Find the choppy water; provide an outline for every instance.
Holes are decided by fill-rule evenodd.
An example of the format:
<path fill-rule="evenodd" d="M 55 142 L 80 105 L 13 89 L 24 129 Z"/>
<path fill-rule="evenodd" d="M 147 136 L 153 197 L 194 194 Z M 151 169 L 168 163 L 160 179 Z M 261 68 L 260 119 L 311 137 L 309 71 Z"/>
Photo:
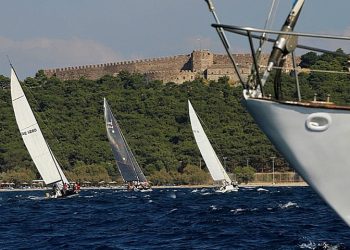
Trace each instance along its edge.
<path fill-rule="evenodd" d="M 209 189 L 161 189 L 146 193 L 117 190 L 83 190 L 79 197 L 51 200 L 42 199 L 44 191 L 12 192 L 0 192 L 0 249 L 7 249 L 350 249 L 350 230 L 324 202 L 308 187 L 275 187 L 273 188 L 241 188 L 239 192 L 226 194 L 216 193 Z"/>

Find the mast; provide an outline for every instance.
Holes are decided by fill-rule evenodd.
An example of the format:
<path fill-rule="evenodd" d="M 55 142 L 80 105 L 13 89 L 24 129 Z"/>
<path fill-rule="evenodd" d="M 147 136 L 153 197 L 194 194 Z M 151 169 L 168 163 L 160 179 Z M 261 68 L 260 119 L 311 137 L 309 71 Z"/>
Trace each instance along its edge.
<path fill-rule="evenodd" d="M 218 27 L 215 28 L 220 39 L 223 44 L 226 51 L 234 67 L 236 73 L 238 77 L 240 82 L 244 89 L 248 88 L 247 84 L 244 81 L 239 69 L 238 65 L 233 57 L 233 53 L 231 51 L 229 42 L 223 29 L 224 28 Z M 215 20 L 217 24 L 220 24 L 219 18 L 217 17 L 214 6 L 211 0 L 204 0 L 207 2 L 209 10 L 212 13 Z"/>
<path fill-rule="evenodd" d="M 279 67 L 278 71 L 281 71 L 286 59 L 285 56 L 293 52 L 297 45 L 297 36 L 283 34 L 279 34 L 274 44 L 273 49 L 269 57 L 267 69 L 266 69 L 259 85 L 264 86 L 274 66 Z M 293 5 L 292 9 L 290 12 L 281 29 L 281 31 L 286 32 L 292 32 L 297 22 L 303 6 L 305 0 L 296 0 Z M 280 99 L 280 85 L 279 78 L 281 72 L 277 72 L 275 79 L 275 95 L 276 99 Z"/>
<path fill-rule="evenodd" d="M 52 159 L 53 159 L 54 163 L 55 166 L 59 174 L 61 180 L 63 184 L 65 183 L 62 176 L 61 172 L 59 171 L 59 167 L 57 163 L 57 160 L 56 160 L 50 147 L 46 141 L 45 139 L 45 141 L 49 149 L 50 154 Z"/>
<path fill-rule="evenodd" d="M 258 63 L 259 63 L 262 51 L 262 47 L 263 47 L 266 41 L 268 41 L 268 36 L 266 32 L 263 32 L 260 37 L 259 40 L 259 46 L 255 53 L 256 56 L 255 57 Z M 253 63 L 250 70 L 252 72 L 251 73 L 248 77 L 247 84 L 250 85 L 248 86 L 253 85 L 252 87 L 256 86 L 257 74 L 259 71 L 259 69 L 255 69 L 255 67 Z M 271 7 L 265 22 L 264 29 L 264 30 L 267 29 L 268 25 L 269 25 L 272 14 L 275 8 L 275 6 L 276 0 L 272 0 Z M 250 34 L 251 36 L 253 35 L 251 34 Z"/>

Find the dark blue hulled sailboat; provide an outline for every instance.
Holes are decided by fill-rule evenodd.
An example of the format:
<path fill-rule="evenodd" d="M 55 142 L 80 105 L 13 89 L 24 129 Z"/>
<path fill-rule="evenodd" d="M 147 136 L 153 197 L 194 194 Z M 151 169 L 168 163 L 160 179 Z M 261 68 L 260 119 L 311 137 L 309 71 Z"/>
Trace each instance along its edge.
<path fill-rule="evenodd" d="M 114 157 L 116 161 L 117 166 L 122 177 L 127 186 L 128 190 L 140 191 L 151 190 L 148 182 L 133 154 L 125 139 L 116 119 L 115 118 L 105 98 L 104 99 L 104 115 L 106 124 L 107 136 L 111 146 Z"/>

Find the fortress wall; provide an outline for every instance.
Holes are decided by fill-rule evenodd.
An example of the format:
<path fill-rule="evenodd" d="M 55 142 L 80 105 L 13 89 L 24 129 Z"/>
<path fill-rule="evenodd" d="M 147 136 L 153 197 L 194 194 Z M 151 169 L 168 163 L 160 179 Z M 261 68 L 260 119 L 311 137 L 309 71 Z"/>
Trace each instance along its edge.
<path fill-rule="evenodd" d="M 151 79 L 157 79 L 165 82 L 170 81 L 180 83 L 187 81 L 192 80 L 197 76 L 208 77 L 209 80 L 216 80 L 220 77 L 227 75 L 233 80 L 237 78 L 230 60 L 227 55 L 214 54 L 206 50 L 194 51 L 191 54 L 160 58 L 149 59 L 111 63 L 92 65 L 81 66 L 44 70 L 45 73 L 48 77 L 55 76 L 63 80 L 71 80 L 78 79 L 82 77 L 89 79 L 95 80 L 107 75 L 116 75 L 122 71 L 127 71 L 133 73 L 137 72 L 143 74 L 150 75 Z M 239 65 L 242 75 L 244 76 L 249 74 L 252 61 L 250 54 L 234 54 L 234 58 Z M 262 54 L 260 65 L 267 65 L 268 55 Z M 286 64 L 286 67 L 292 68 L 292 62 L 289 57 Z M 297 58 L 297 63 L 300 62 L 300 58 Z"/>
<path fill-rule="evenodd" d="M 242 70 L 242 72 L 247 72 L 247 69 L 250 68 L 253 62 L 252 58 L 250 54 L 233 54 L 233 56 L 235 60 L 238 65 Z M 231 61 L 227 55 L 222 55 L 214 54 L 214 64 L 219 65 L 232 65 Z M 260 66 L 265 66 L 268 64 L 269 54 L 261 54 L 259 65 Z M 290 70 L 293 66 L 292 60 L 291 56 L 288 56 L 285 64 L 286 72 L 290 71 Z M 296 63 L 299 64 L 301 59 L 299 57 L 296 58 Z M 249 75 L 249 70 L 248 73 Z"/>
<path fill-rule="evenodd" d="M 145 73 L 150 80 L 159 80 L 165 82 L 173 82 L 179 84 L 180 84 L 186 81 L 193 81 L 197 75 L 197 73 L 188 70 L 180 71 L 176 70 L 172 70 L 170 71 L 153 71 L 147 72 Z"/>
<path fill-rule="evenodd" d="M 206 79 L 216 81 L 220 78 L 223 77 L 229 77 L 230 81 L 233 82 L 237 82 L 238 80 L 238 78 L 234 69 L 232 66 L 228 65 L 224 66 L 224 65 L 221 67 L 212 67 L 206 70 Z"/>
<path fill-rule="evenodd" d="M 178 55 L 180 56 L 167 57 L 149 60 L 144 60 L 135 62 L 135 67 L 138 72 L 158 71 L 162 71 L 178 69 L 179 70 L 183 68 L 186 63 L 190 60 L 190 55 Z"/>
<path fill-rule="evenodd" d="M 102 77 L 105 75 L 113 75 L 117 74 L 122 71 L 128 71 L 134 73 L 134 72 L 143 73 L 151 71 L 170 71 L 176 69 L 182 69 L 188 62 L 190 58 L 190 55 L 181 55 L 177 56 L 151 59 L 111 63 L 94 65 L 90 65 L 73 67 L 62 68 L 47 70 L 43 70 L 48 77 L 55 76 L 63 80 L 71 80 L 78 79 L 82 77 L 94 80 Z"/>
<path fill-rule="evenodd" d="M 233 56 L 237 64 L 244 66 L 246 66 L 251 65 L 253 61 L 251 56 L 248 52 L 247 54 L 233 54 Z M 220 55 L 216 54 L 215 56 L 214 54 L 214 64 L 231 64 L 231 62 L 228 56 L 226 55 Z M 263 65 L 267 64 L 268 56 L 270 56 L 266 54 L 262 54 L 261 57 L 260 64 L 264 64 Z"/>
<path fill-rule="evenodd" d="M 107 74 L 113 74 L 116 69 L 119 71 L 125 70 L 127 71 L 134 72 L 136 67 L 130 62 L 125 62 L 121 63 L 111 63 L 95 65 L 89 65 L 74 67 L 61 68 L 57 69 L 47 70 L 44 71 L 46 75 L 50 77 L 55 75 L 57 77 L 63 80 L 73 80 L 78 79 L 82 77 L 93 80 L 98 79 Z"/>

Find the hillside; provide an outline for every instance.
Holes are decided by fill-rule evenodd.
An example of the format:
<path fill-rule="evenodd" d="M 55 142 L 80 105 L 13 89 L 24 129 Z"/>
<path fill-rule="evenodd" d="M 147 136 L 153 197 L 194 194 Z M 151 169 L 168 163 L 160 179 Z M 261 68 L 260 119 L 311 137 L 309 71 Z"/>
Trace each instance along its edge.
<path fill-rule="evenodd" d="M 226 156 L 226 167 L 231 171 L 238 166 L 244 166 L 248 163 L 258 171 L 271 169 L 271 156 L 278 156 L 276 163 L 277 168 L 284 169 L 287 165 L 274 149 L 264 135 L 255 124 L 240 103 L 242 88 L 230 86 L 226 78 L 208 82 L 199 79 L 179 85 L 172 83 L 162 83 L 158 81 L 150 81 L 142 75 L 123 72 L 116 77 L 107 76 L 95 81 L 83 79 L 68 81 L 62 81 L 54 77 L 48 78 L 41 71 L 33 78 L 27 78 L 23 83 L 24 90 L 30 103 L 36 114 L 38 121 L 49 144 L 65 170 L 73 171 L 81 166 L 97 166 L 106 170 L 111 178 L 118 176 L 112 154 L 107 140 L 103 115 L 103 97 L 106 97 L 118 121 L 129 144 L 147 176 L 160 172 L 183 172 L 187 165 L 199 166 L 201 158 L 190 127 L 188 115 L 187 100 L 190 99 L 197 113 L 204 122 L 208 137 L 214 142 L 214 146 L 221 159 Z M 0 93 L 0 172 L 11 170 L 35 169 L 19 134 L 12 109 L 10 98 L 9 79 L 5 77 L 0 77 L 1 86 Z M 317 73 L 300 74 L 303 99 L 311 99 L 316 92 L 321 100 L 331 93 L 331 99 L 338 104 L 349 104 L 350 98 L 349 75 Z M 306 54 L 302 58 L 307 68 L 340 70 L 344 68 L 344 58 L 321 54 L 309 62 L 314 55 Z M 294 79 L 285 74 L 283 87 L 286 97 L 295 97 Z M 272 86 L 268 86 L 268 93 L 272 93 Z"/>

